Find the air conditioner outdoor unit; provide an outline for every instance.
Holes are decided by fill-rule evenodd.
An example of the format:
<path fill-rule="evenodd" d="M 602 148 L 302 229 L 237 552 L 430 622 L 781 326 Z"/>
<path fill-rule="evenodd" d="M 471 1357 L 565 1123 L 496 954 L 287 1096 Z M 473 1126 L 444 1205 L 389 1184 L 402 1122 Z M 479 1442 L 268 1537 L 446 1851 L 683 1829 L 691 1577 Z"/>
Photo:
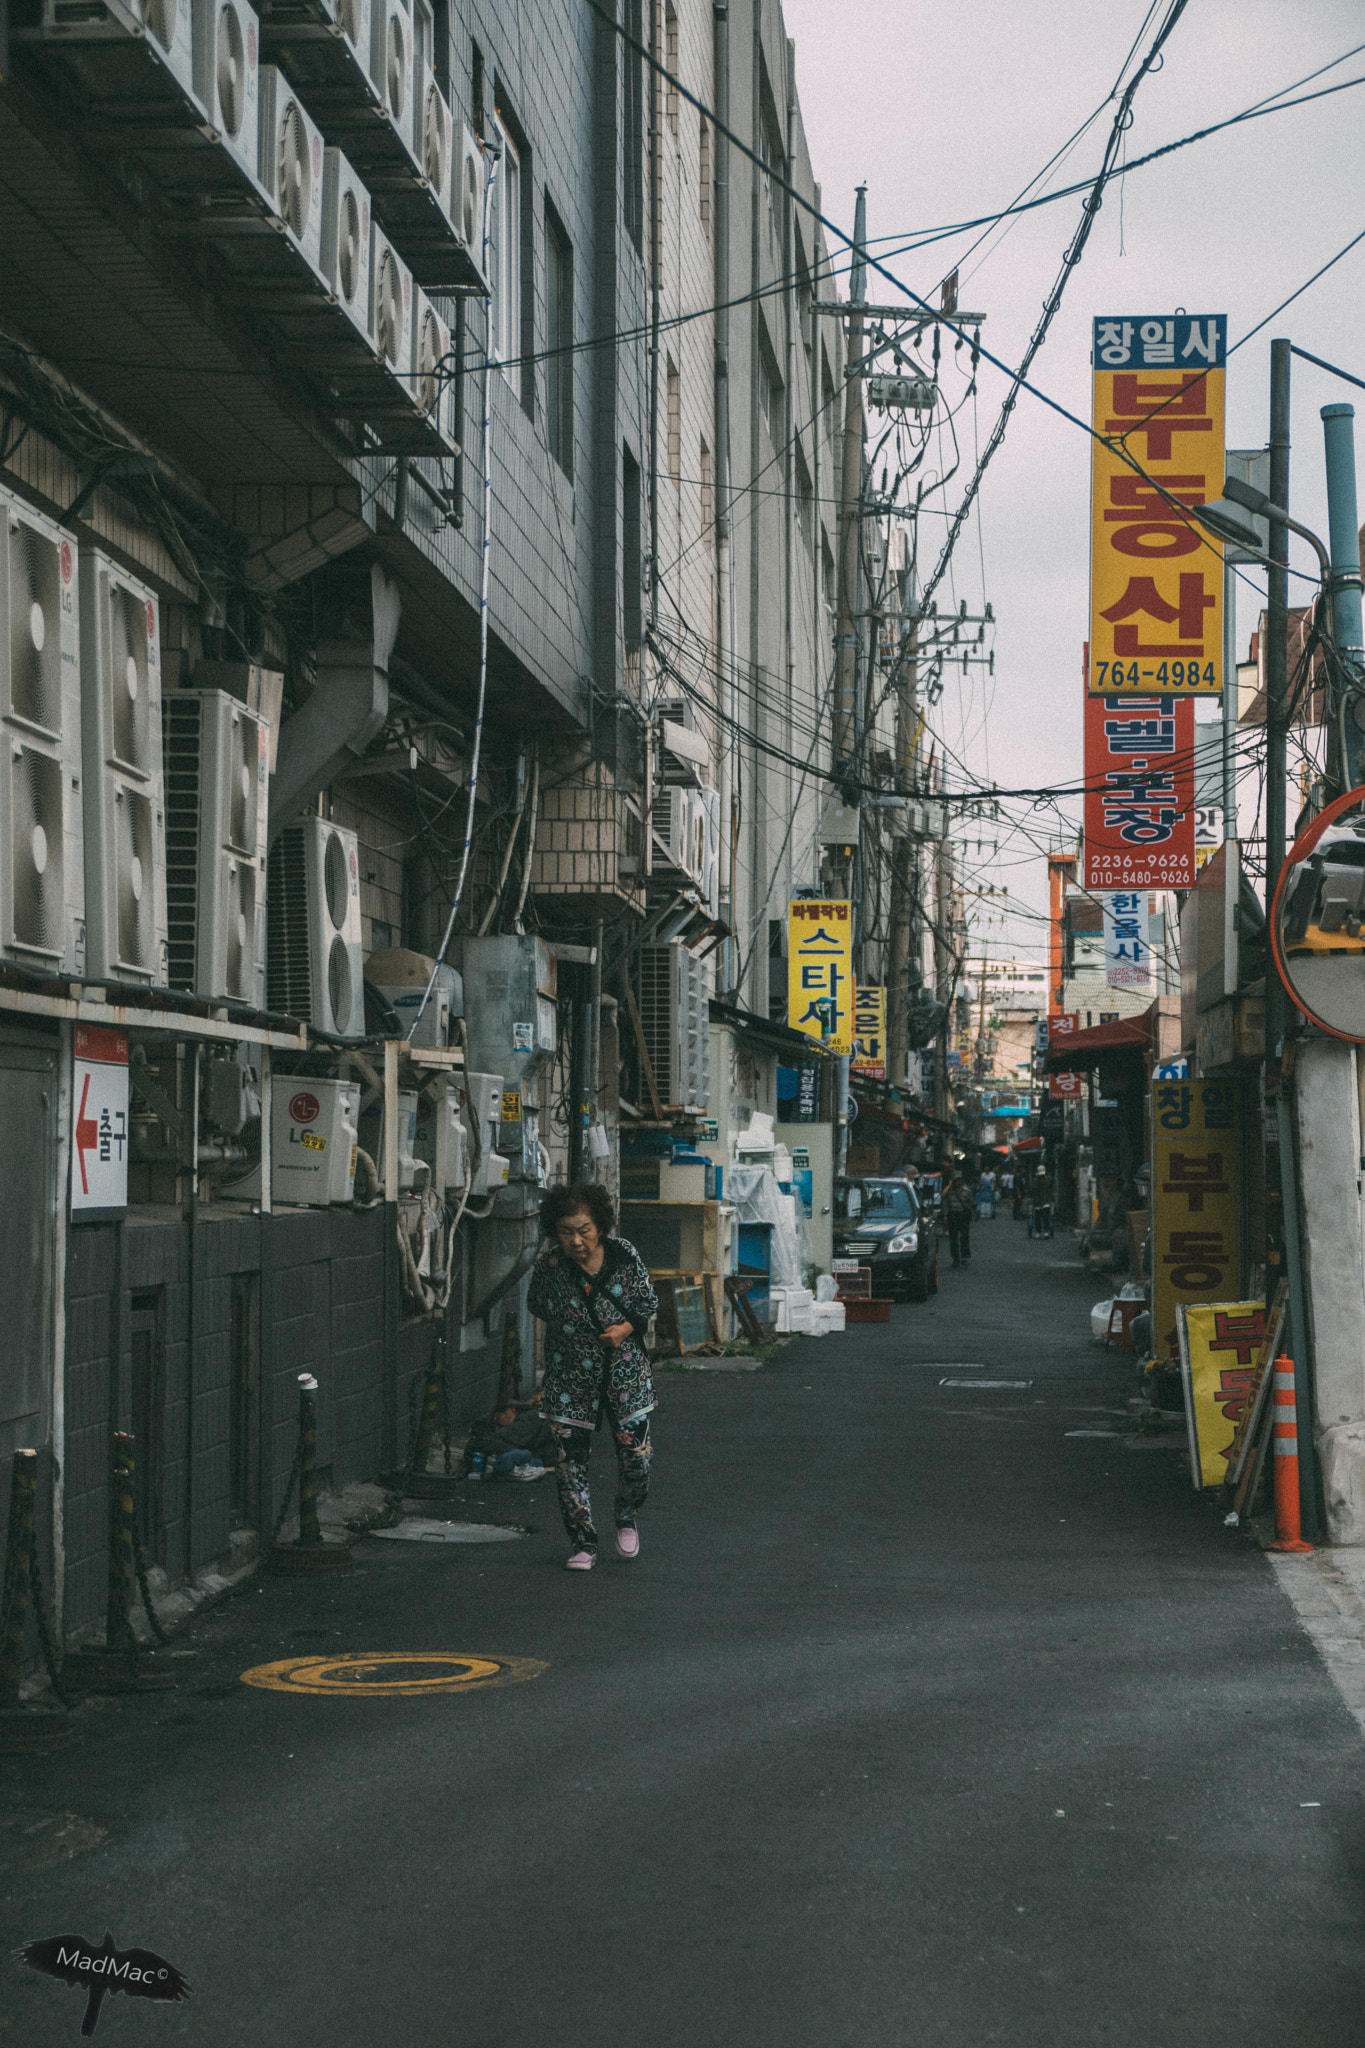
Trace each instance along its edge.
<path fill-rule="evenodd" d="M 412 363 L 411 392 L 415 408 L 436 426 L 444 443 L 454 451 L 457 446 L 454 424 L 454 366 L 450 328 L 424 292 L 418 286 L 414 292 L 414 315 L 412 323 Z"/>
<path fill-rule="evenodd" d="M 308 1021 L 317 1029 L 340 1038 L 363 1038 L 365 1033 L 357 834 L 314 815 L 282 829 L 270 851 L 268 870 L 267 1008 Z"/>
<path fill-rule="evenodd" d="M 406 390 L 411 377 L 413 276 L 378 225 L 372 221 L 370 255 L 370 327 L 373 340 L 383 362 L 402 381 Z"/>
<path fill-rule="evenodd" d="M 385 114 L 416 166 L 421 166 L 412 102 L 414 79 L 414 44 L 412 16 L 401 0 L 372 0 L 371 31 L 371 79 Z"/>
<path fill-rule="evenodd" d="M 263 1008 L 265 997 L 265 864 L 269 734 L 267 722 L 225 692 L 170 691 L 163 703 L 163 752 L 165 765 L 169 982 L 209 1000 L 238 1000 Z"/>
<path fill-rule="evenodd" d="M 324 142 L 320 130 L 310 118 L 284 74 L 272 65 L 261 66 L 259 82 L 259 178 L 275 209 L 280 226 L 316 275 L 323 278 L 322 235 L 324 212 Z"/>
<path fill-rule="evenodd" d="M 77 975 L 85 971 L 81 718 L 76 563 L 71 541 L 56 525 L 0 492 L 0 955 L 39 970 Z"/>
<path fill-rule="evenodd" d="M 358 69 L 373 93 L 372 60 L 373 31 L 372 26 L 372 0 L 338 0 L 336 18 L 343 39 L 354 57 Z"/>
<path fill-rule="evenodd" d="M 454 124 L 449 106 L 428 63 L 419 53 L 414 62 L 413 110 L 418 158 L 422 170 L 446 218 L 452 218 L 455 164 Z"/>
<path fill-rule="evenodd" d="M 84 790 L 85 891 L 88 974 L 161 986 L 167 981 L 167 924 L 159 619 L 155 596 L 94 549 L 82 549 L 79 564 Z"/>
<path fill-rule="evenodd" d="M 702 863 L 698 879 L 700 892 L 710 916 L 719 916 L 720 796 L 718 790 L 704 785 L 696 794 L 702 817 Z"/>
<path fill-rule="evenodd" d="M 416 1152 L 418 1159 L 427 1163 L 430 1169 L 430 1185 L 435 1193 L 442 1194 L 462 1189 L 468 1176 L 469 1135 L 463 1113 L 464 1088 L 455 1076 L 440 1076 L 419 1096 L 417 1105 Z"/>
<path fill-rule="evenodd" d="M 187 107 L 202 120 L 203 110 L 197 90 L 193 0 L 73 0 L 43 0 L 41 27 L 34 32 L 36 41 L 61 43 L 96 100 L 117 96 L 145 106 L 149 114 L 160 104 L 176 111 Z"/>
<path fill-rule="evenodd" d="M 322 274 L 330 290 L 366 342 L 373 346 L 370 305 L 371 199 L 340 149 L 326 148 L 324 156 L 320 253 Z"/>
<path fill-rule="evenodd" d="M 195 91 L 221 144 L 253 185 L 258 184 L 259 74 L 259 25 L 256 13 L 241 0 L 195 0 Z"/>
<path fill-rule="evenodd" d="M 665 863 L 699 884 L 704 864 L 706 821 L 699 790 L 686 786 L 669 786 L 660 791 L 651 813 L 653 832 L 665 851 Z"/>
<path fill-rule="evenodd" d="M 705 966 L 677 941 L 662 945 L 645 945 L 639 953 L 639 1006 L 644 1037 L 661 1102 L 670 1106 L 706 1106 L 710 1099 L 709 1000 Z"/>
<path fill-rule="evenodd" d="M 503 1076 L 481 1072 L 467 1072 L 465 1078 L 465 1114 L 472 1135 L 477 1136 L 479 1157 L 476 1165 L 473 1148 L 470 1154 L 470 1197 L 481 1197 L 494 1192 L 509 1183 L 509 1160 L 494 1149 L 500 1125 Z"/>
<path fill-rule="evenodd" d="M 457 237 L 476 273 L 483 279 L 484 175 L 483 154 L 476 136 L 467 125 L 462 125 L 459 158 L 453 170 L 452 195 L 452 215 Z"/>

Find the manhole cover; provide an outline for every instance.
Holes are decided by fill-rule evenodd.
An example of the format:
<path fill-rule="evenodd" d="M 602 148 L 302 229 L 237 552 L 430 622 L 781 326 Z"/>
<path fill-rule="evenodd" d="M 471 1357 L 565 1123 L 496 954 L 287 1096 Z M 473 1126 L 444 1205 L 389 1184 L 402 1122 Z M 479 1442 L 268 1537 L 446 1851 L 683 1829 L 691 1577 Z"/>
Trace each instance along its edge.
<path fill-rule="evenodd" d="M 285 1658 L 249 1669 L 241 1674 L 241 1681 L 261 1689 L 334 1697 L 412 1696 L 440 1692 L 466 1691 L 521 1682 L 537 1677 L 548 1667 L 544 1661 L 521 1657 L 489 1657 L 458 1653 L 395 1652 Z"/>

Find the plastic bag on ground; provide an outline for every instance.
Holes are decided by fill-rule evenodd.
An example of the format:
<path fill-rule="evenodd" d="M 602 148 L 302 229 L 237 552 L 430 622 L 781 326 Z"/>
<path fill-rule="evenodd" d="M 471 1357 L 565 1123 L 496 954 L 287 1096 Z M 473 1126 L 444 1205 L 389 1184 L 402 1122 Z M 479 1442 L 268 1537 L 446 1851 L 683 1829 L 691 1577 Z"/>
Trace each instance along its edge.
<path fill-rule="evenodd" d="M 820 1303 L 831 1303 L 835 1301 L 837 1294 L 837 1283 L 834 1275 L 821 1275 L 816 1279 L 815 1296 L 816 1301 Z"/>
<path fill-rule="evenodd" d="M 1092 1336 L 1097 1343 L 1104 1343 L 1108 1330 L 1113 1301 L 1112 1297 L 1094 1305 L 1090 1314 Z"/>

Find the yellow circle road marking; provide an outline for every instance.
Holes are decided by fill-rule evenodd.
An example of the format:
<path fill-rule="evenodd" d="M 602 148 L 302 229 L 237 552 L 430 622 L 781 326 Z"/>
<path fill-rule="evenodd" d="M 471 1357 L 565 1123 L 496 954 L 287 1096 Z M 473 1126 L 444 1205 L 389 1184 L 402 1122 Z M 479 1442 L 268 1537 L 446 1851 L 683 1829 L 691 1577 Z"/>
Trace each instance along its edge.
<path fill-rule="evenodd" d="M 539 1676 L 548 1667 L 544 1661 L 521 1657 L 488 1658 L 460 1653 L 391 1652 L 385 1653 L 292 1657 L 257 1666 L 240 1673 L 241 1682 L 266 1690 L 335 1697 L 414 1696 L 433 1693 L 466 1692 L 487 1687 L 519 1683 Z M 437 1667 L 424 1675 L 412 1674 L 415 1666 Z"/>

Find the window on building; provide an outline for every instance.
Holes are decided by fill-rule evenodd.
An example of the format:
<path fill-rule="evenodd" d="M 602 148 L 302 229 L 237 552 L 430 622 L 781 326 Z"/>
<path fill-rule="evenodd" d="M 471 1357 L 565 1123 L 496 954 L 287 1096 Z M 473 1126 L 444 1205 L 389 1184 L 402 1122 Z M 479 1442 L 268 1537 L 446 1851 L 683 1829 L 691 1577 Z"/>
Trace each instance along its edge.
<path fill-rule="evenodd" d="M 485 68 L 482 52 L 476 41 L 472 46 L 471 67 L 471 111 L 474 129 L 480 140 L 487 140 L 485 105 Z"/>
<path fill-rule="evenodd" d="M 758 351 L 758 395 L 760 411 L 767 426 L 774 447 L 781 447 L 785 441 L 784 422 L 784 388 L 775 357 L 765 335 L 760 331 Z"/>
<path fill-rule="evenodd" d="M 668 473 L 676 488 L 681 488 L 681 401 L 679 370 L 670 357 L 666 361 L 667 462 Z"/>
<path fill-rule="evenodd" d="M 831 441 L 836 437 L 839 427 L 838 410 L 835 387 L 827 352 L 822 345 L 821 354 L 821 397 L 825 431 Z"/>
<path fill-rule="evenodd" d="M 636 51 L 643 42 L 643 0 L 626 0 L 624 12 L 627 41 L 622 42 L 624 102 L 623 167 L 623 205 L 626 228 L 637 251 L 642 254 L 644 219 L 643 169 L 644 125 L 642 60 Z"/>
<path fill-rule="evenodd" d="M 432 0 L 433 34 L 432 64 L 437 83 L 448 102 L 451 98 L 452 64 L 452 31 L 449 0 Z"/>
<path fill-rule="evenodd" d="M 623 485 L 622 526 L 623 633 L 626 648 L 633 651 L 639 648 L 643 635 L 642 578 L 641 472 L 628 447 L 623 447 L 622 477 Z"/>
<path fill-rule="evenodd" d="M 711 131 L 706 116 L 700 114 L 698 178 L 700 219 L 703 231 L 709 235 L 711 226 L 712 190 Z"/>
<path fill-rule="evenodd" d="M 546 433 L 551 454 L 567 477 L 573 476 L 573 404 L 574 382 L 573 249 L 548 199 L 545 207 L 546 247 Z"/>
<path fill-rule="evenodd" d="M 664 11 L 664 58 L 667 74 L 665 90 L 665 112 L 672 133 L 676 138 L 678 131 L 679 105 L 678 81 L 679 67 L 679 33 L 677 12 L 672 4 L 666 4 Z"/>
<path fill-rule="evenodd" d="M 827 535 L 822 530 L 821 545 L 821 584 L 823 601 L 827 610 L 832 614 L 836 608 L 836 584 L 834 559 Z"/>
<path fill-rule="evenodd" d="M 711 450 L 703 438 L 699 450 L 700 507 L 700 536 L 704 545 L 708 547 L 713 544 L 713 531 L 715 520 L 714 485 Z"/>
<path fill-rule="evenodd" d="M 806 548 L 814 550 L 814 496 L 811 476 L 799 443 L 794 448 L 795 507 L 797 524 Z"/>
<path fill-rule="evenodd" d="M 494 184 L 494 338 L 497 358 L 508 381 L 525 403 L 527 381 L 523 359 L 532 352 L 523 349 L 523 218 L 522 152 L 510 130 L 501 107 L 491 119 L 493 135 L 502 152 Z"/>
<path fill-rule="evenodd" d="M 794 236 L 796 265 L 796 307 L 798 328 L 807 356 L 811 353 L 814 335 L 813 294 L 812 280 L 803 249 L 799 232 Z"/>

